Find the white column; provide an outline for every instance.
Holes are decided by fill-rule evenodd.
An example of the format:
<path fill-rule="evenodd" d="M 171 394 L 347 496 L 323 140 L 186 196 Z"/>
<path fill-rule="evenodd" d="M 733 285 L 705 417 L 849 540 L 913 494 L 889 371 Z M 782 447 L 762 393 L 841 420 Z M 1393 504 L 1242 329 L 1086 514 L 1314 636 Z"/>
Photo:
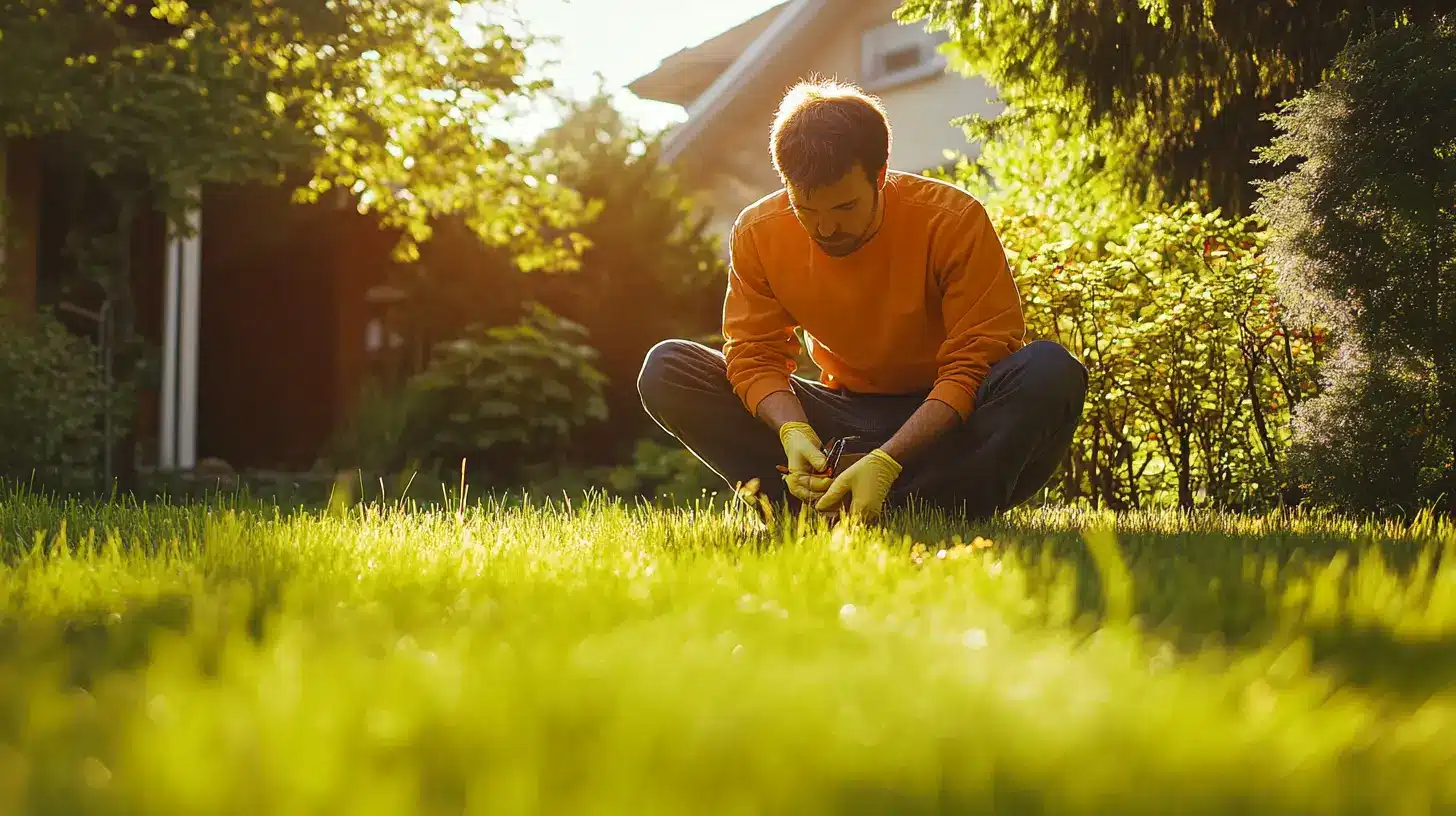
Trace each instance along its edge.
<path fill-rule="evenodd" d="M 173 225 L 168 226 L 164 297 L 164 328 L 160 406 L 160 435 L 159 468 L 163 470 L 190 469 L 196 465 L 197 386 L 200 315 L 200 277 L 201 219 L 199 211 L 194 210 L 187 215 L 188 236 L 183 237 Z"/>
<path fill-rule="evenodd" d="M 164 302 L 163 307 L 164 330 L 162 356 L 162 379 L 160 395 L 160 446 L 158 462 L 159 469 L 166 471 L 177 468 L 177 385 L 179 322 L 181 247 L 169 224 L 165 268 Z"/>
<path fill-rule="evenodd" d="M 198 209 L 187 214 L 191 236 L 185 239 L 182 260 L 181 314 L 182 342 L 180 346 L 178 426 L 178 459 L 180 467 L 191 468 L 195 466 L 197 458 L 196 452 L 198 391 L 198 361 L 200 345 L 200 302 L 201 214 Z"/>

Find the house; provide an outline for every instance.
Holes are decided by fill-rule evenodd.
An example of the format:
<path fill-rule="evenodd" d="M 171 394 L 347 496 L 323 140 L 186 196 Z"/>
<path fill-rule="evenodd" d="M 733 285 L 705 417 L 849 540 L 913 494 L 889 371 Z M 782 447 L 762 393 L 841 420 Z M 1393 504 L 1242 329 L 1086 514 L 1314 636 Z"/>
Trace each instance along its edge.
<path fill-rule="evenodd" d="M 204 188 L 189 238 L 177 235 L 153 212 L 139 216 L 131 240 L 131 263 L 138 332 L 161 354 L 154 379 L 144 390 L 137 428 L 141 466 L 184 470 L 215 456 L 238 468 L 309 469 L 353 405 L 375 357 L 389 353 L 378 323 L 390 305 L 375 294 L 387 288 L 394 236 L 342 200 L 312 205 L 292 204 L 287 186 L 217 185 Z M 62 151 L 44 139 L 0 141 L 0 294 L 28 309 L 49 308 L 76 333 L 96 337 L 97 294 L 65 285 L 79 279 L 63 246 L 74 223 L 108 223 L 103 196 L 64 182 L 77 177 Z"/>
<path fill-rule="evenodd" d="M 773 115 L 785 90 L 799 80 L 815 75 L 852 82 L 882 100 L 893 126 L 891 168 L 915 172 L 947 165 L 946 149 L 974 156 L 977 150 L 950 121 L 966 114 L 997 115 L 1002 109 L 992 88 L 983 80 L 948 71 L 946 57 L 938 50 L 946 36 L 892 19 L 900 0 L 789 0 L 707 41 L 669 56 L 652 72 L 628 85 L 638 97 L 684 106 L 688 119 L 664 136 L 664 159 L 673 163 L 712 214 L 714 230 L 725 237 L 741 208 L 782 186 L 771 164 L 768 141 Z"/>

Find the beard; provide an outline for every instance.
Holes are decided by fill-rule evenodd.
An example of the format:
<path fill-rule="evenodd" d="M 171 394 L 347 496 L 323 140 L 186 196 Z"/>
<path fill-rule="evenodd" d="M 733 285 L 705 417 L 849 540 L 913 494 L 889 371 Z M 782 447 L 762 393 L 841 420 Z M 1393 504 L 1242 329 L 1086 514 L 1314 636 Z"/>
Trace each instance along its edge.
<path fill-rule="evenodd" d="M 832 236 L 827 239 L 814 239 L 824 253 L 832 257 L 843 257 L 851 254 L 862 246 L 866 242 L 862 236 L 844 235 L 846 236 Z"/>
<path fill-rule="evenodd" d="M 825 254 L 837 258 L 848 256 L 862 247 L 878 233 L 873 224 L 874 218 L 872 214 L 871 223 L 864 233 L 857 235 L 845 233 L 837 233 L 825 239 L 813 238 Z M 873 195 L 871 213 L 877 213 L 879 205 L 879 192 L 877 188 Z"/>

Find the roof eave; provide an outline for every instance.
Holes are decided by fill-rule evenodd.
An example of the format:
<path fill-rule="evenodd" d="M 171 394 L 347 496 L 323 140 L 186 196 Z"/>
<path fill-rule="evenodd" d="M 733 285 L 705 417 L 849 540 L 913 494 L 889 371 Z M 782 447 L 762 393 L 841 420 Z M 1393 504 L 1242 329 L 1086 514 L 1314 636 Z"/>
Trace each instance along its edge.
<path fill-rule="evenodd" d="M 777 4 L 764 10 L 753 17 L 696 45 L 681 49 L 662 60 L 654 70 L 628 84 L 628 88 L 643 98 L 688 105 L 693 99 L 667 98 L 657 94 L 689 95 L 695 99 L 747 48 L 762 35 L 769 24 L 791 4 L 794 0 L 783 0 Z M 706 80 L 684 84 L 678 75 L 685 70 L 701 69 L 707 65 L 713 73 Z"/>
<path fill-rule="evenodd" d="M 806 32 L 819 13 L 829 6 L 831 0 L 792 0 L 791 5 L 783 10 L 760 36 L 689 107 L 687 121 L 670 135 L 663 147 L 662 160 L 669 163 L 676 161 L 710 126 L 742 90 L 762 75 L 774 57 L 789 52 L 789 47 L 801 35 Z"/>

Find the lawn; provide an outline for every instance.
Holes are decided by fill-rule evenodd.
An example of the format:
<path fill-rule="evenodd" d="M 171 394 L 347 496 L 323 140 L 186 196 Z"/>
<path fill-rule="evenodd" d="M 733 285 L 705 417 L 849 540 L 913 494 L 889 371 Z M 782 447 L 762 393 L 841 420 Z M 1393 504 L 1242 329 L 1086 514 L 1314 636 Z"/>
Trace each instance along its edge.
<path fill-rule="evenodd" d="M 897 518 L 879 530 L 792 529 L 764 535 L 721 507 L 668 511 L 608 502 L 429 510 L 376 504 L 307 512 L 219 500 L 206 507 L 59 504 L 16 494 L 0 500 L 4 562 L 0 593 L 0 813 L 336 814 L 485 813 L 1423 813 L 1456 807 L 1456 529 L 1424 518 L 1411 525 L 1357 524 L 1330 518 L 1147 514 L 1116 518 L 1068 510 L 1023 511 L 993 525 L 965 525 L 924 514 Z"/>

